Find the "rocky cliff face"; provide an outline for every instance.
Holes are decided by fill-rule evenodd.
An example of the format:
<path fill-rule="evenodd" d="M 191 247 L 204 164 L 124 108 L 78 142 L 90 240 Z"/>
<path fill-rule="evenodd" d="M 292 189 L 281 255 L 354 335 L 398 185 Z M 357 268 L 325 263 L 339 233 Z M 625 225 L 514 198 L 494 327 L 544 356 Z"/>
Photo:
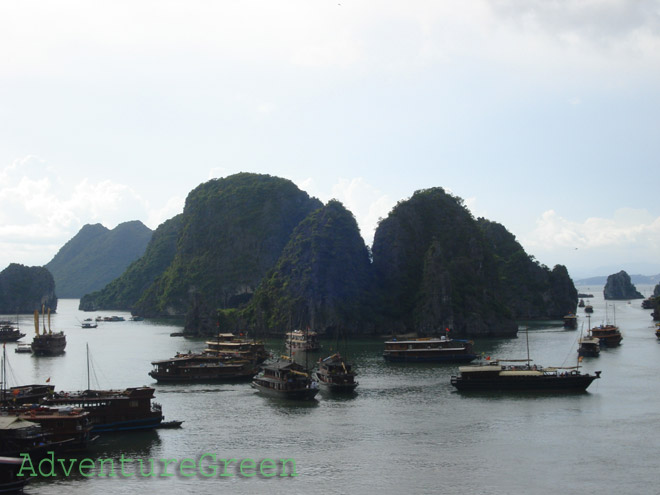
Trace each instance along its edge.
<path fill-rule="evenodd" d="M 642 299 L 645 297 L 635 289 L 637 288 L 632 283 L 629 275 L 624 271 L 620 271 L 619 273 L 610 275 L 608 276 L 606 284 L 604 288 L 604 298 L 607 300 L 617 300 Z"/>
<path fill-rule="evenodd" d="M 9 314 L 28 314 L 41 309 L 43 304 L 52 311 L 56 311 L 58 301 L 55 292 L 55 284 L 52 274 L 46 269 L 42 267 L 28 267 L 18 264 L 12 264 L 0 273 L 0 313 Z"/>
<path fill-rule="evenodd" d="M 399 333 L 418 331 L 429 335 L 443 333 L 448 328 L 457 336 L 503 336 L 516 334 L 517 327 L 501 295 L 501 287 L 495 257 L 478 225 L 460 199 L 447 194 L 441 187 L 416 192 L 409 200 L 399 202 L 386 219 L 381 221 L 376 231 L 372 250 L 375 281 L 373 293 L 378 309 L 380 332 Z"/>
<path fill-rule="evenodd" d="M 559 264 L 552 269 L 540 264 L 525 252 L 514 236 L 500 224 L 480 218 L 478 221 L 488 243 L 495 255 L 505 303 L 515 319 L 560 319 L 569 312 L 575 312 L 577 307 L 577 291 L 565 267 Z"/>
<path fill-rule="evenodd" d="M 368 316 L 370 305 L 368 295 L 371 273 L 368 251 L 360 234 L 355 218 L 338 201 L 332 200 L 325 206 L 312 213 L 297 226 L 274 268 L 262 282 L 245 313 L 251 326 L 261 333 L 283 333 L 294 328 L 309 328 L 332 335 L 368 332 L 367 325 L 373 323 Z"/>

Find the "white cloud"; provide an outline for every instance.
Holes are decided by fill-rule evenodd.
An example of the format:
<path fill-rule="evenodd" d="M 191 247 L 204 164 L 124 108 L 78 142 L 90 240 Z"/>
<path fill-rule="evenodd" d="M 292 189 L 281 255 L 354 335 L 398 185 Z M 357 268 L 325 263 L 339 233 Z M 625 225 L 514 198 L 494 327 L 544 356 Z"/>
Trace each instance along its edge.
<path fill-rule="evenodd" d="M 611 218 L 591 217 L 581 222 L 572 221 L 562 217 L 552 210 L 547 211 L 537 220 L 535 229 L 531 234 L 521 237 L 521 241 L 528 253 L 536 256 L 539 260 L 550 259 L 555 263 L 563 264 L 577 272 L 583 272 L 590 268 L 618 263 L 656 264 L 660 253 L 660 217 L 654 217 L 646 209 L 619 208 Z"/>
<path fill-rule="evenodd" d="M 94 183 L 83 177 L 75 184 L 68 184 L 56 174 L 50 165 L 37 157 L 29 156 L 12 163 L 0 171 L 0 238 L 2 242 L 0 258 L 0 270 L 12 262 L 30 265 L 42 265 L 48 262 L 60 248 L 78 232 L 83 225 L 90 223 L 100 223 L 111 229 L 120 223 L 136 219 L 156 223 L 165 220 L 164 216 L 182 208 L 182 200 L 177 198 L 170 199 L 162 209 L 150 209 L 148 203 L 132 187 L 107 180 Z"/>

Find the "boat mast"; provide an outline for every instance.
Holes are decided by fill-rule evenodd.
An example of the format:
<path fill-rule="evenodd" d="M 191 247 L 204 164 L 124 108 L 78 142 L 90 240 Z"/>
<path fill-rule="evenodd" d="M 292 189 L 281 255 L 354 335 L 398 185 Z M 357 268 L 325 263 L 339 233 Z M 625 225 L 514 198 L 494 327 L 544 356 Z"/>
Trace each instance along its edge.
<path fill-rule="evenodd" d="M 526 326 L 526 333 L 525 331 L 526 337 L 526 341 L 527 359 L 527 366 L 530 367 L 530 361 L 531 363 L 529 346 L 528 331 L 528 326 Z"/>
<path fill-rule="evenodd" d="M 1 381 L 2 401 L 6 400 L 6 346 L 3 342 L 2 366 L 2 370 L 1 372 L 2 376 L 0 377 Z"/>
<path fill-rule="evenodd" d="M 86 344 L 86 349 L 87 369 L 87 390 L 91 390 L 90 383 L 90 371 L 89 352 L 89 347 L 87 342 Z"/>

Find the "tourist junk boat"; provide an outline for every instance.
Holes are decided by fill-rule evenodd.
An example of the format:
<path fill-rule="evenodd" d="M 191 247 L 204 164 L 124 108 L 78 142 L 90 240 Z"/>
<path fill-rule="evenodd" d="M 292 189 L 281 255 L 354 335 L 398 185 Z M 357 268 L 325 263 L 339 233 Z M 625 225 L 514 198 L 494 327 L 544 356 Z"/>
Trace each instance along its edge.
<path fill-rule="evenodd" d="M 577 315 L 573 314 L 574 313 L 569 313 L 563 317 L 563 320 L 564 328 L 571 329 L 576 329 L 577 327 Z"/>
<path fill-rule="evenodd" d="M 284 358 L 272 364 L 262 366 L 262 371 L 254 377 L 251 386 L 261 393 L 268 396 L 297 400 L 311 400 L 319 393 L 318 383 L 312 380 L 305 367 L 293 361 Z"/>
<path fill-rule="evenodd" d="M 588 327 L 587 336 L 580 338 L 578 348 L 578 355 L 584 357 L 595 357 L 599 356 L 600 352 L 600 340 L 591 334 L 590 321 L 590 315 L 587 315 L 589 323 Z"/>
<path fill-rule="evenodd" d="M 526 365 L 507 365 L 502 363 L 511 363 L 517 360 L 497 361 L 497 360 L 485 365 L 459 367 L 460 375 L 451 377 L 451 384 L 460 391 L 544 391 L 567 392 L 584 392 L 595 379 L 600 378 L 601 371 L 596 371 L 595 375 L 583 374 L 579 371 L 579 366 L 563 368 L 544 368 L 530 365 L 528 361 Z"/>
<path fill-rule="evenodd" d="M 318 370 L 314 373 L 314 377 L 321 386 L 333 392 L 353 392 L 359 383 L 354 379 L 356 375 L 352 368 L 351 364 L 347 363 L 338 352 L 324 359 L 319 359 Z"/>
<path fill-rule="evenodd" d="M 593 313 L 593 306 L 588 304 L 587 304 L 584 309 L 585 313 Z"/>
<path fill-rule="evenodd" d="M 51 395 L 43 400 L 43 404 L 53 407 L 83 410 L 89 413 L 89 423 L 94 433 L 100 433 L 150 429 L 158 427 L 163 420 L 162 407 L 153 401 L 155 388 L 147 387 L 133 387 L 122 390 L 92 390 L 90 382 L 90 362 L 89 349 L 87 345 L 87 390 L 78 392 L 59 392 Z"/>
<path fill-rule="evenodd" d="M 536 365 L 532 366 L 529 354 L 529 342 L 527 339 L 527 359 L 509 360 L 495 360 L 484 365 L 468 366 L 459 367 L 459 375 L 451 377 L 450 383 L 459 391 L 523 391 L 584 392 L 594 380 L 600 378 L 601 371 L 596 371 L 595 375 L 583 374 L 579 371 L 579 357 L 577 366 L 571 367 L 552 367 L 544 368 Z"/>
<path fill-rule="evenodd" d="M 162 408 L 160 404 L 153 402 L 155 389 L 151 387 L 134 387 L 121 390 L 87 390 L 79 392 L 57 392 L 42 403 L 51 406 L 67 406 L 75 410 L 84 410 L 89 414 L 88 423 L 93 433 L 103 433 L 151 429 L 158 428 L 163 420 Z"/>
<path fill-rule="evenodd" d="M 48 436 L 49 440 L 58 443 L 68 451 L 86 449 L 95 438 L 91 434 L 91 428 L 89 419 L 90 413 L 79 408 L 66 407 L 60 408 L 41 405 L 26 405 L 19 408 L 10 409 L 8 412 L 20 418 L 40 425 L 42 429 Z"/>
<path fill-rule="evenodd" d="M 44 309 L 42 305 L 43 334 L 39 334 L 39 314 L 36 309 L 34 313 L 35 331 L 36 334 L 32 342 L 32 351 L 34 355 L 41 356 L 53 356 L 61 354 L 64 352 L 66 345 L 66 337 L 62 331 L 53 333 L 50 327 L 50 308 L 48 311 L 48 331 L 46 331 L 46 323 L 44 315 Z"/>
<path fill-rule="evenodd" d="M 619 346 L 623 338 L 623 337 L 619 329 L 616 325 L 606 324 L 607 325 L 602 325 L 592 328 L 591 331 L 592 336 L 599 339 L 601 345 L 608 347 L 614 347 Z"/>
<path fill-rule="evenodd" d="M 263 342 L 253 341 L 246 339 L 241 336 L 237 336 L 232 333 L 218 333 L 216 340 L 206 342 L 207 347 L 203 352 L 209 355 L 232 356 L 236 357 L 259 364 L 263 363 L 270 355 L 266 349 Z"/>
<path fill-rule="evenodd" d="M 391 362 L 422 362 L 453 363 L 470 362 L 478 357 L 473 350 L 473 341 L 453 339 L 444 336 L 440 338 L 421 338 L 409 340 L 401 340 L 393 339 L 385 342 L 385 349 L 383 355 L 384 359 Z"/>
<path fill-rule="evenodd" d="M 203 353 L 191 353 L 189 354 L 178 354 L 174 357 L 167 360 L 155 361 L 151 363 L 154 368 L 149 372 L 150 376 L 160 383 L 190 383 L 199 382 L 203 383 L 249 381 L 258 371 L 256 364 L 248 360 L 227 356 L 216 356 Z"/>
<path fill-rule="evenodd" d="M 285 345 L 287 349 L 293 352 L 300 351 L 316 351 L 321 349 L 318 333 L 310 330 L 301 331 L 303 330 L 294 330 L 286 334 L 286 338 Z"/>
<path fill-rule="evenodd" d="M 18 325 L 18 318 L 15 327 L 11 321 L 7 320 L 0 321 L 0 342 L 14 342 L 20 339 L 26 335 L 20 332 Z"/>
<path fill-rule="evenodd" d="M 614 347 L 619 346 L 623 338 L 623 337 L 614 319 L 614 323 L 612 324 L 608 323 L 600 325 L 591 329 L 592 336 L 599 339 L 601 346 L 610 347 Z M 607 312 L 606 317 L 607 319 Z"/>

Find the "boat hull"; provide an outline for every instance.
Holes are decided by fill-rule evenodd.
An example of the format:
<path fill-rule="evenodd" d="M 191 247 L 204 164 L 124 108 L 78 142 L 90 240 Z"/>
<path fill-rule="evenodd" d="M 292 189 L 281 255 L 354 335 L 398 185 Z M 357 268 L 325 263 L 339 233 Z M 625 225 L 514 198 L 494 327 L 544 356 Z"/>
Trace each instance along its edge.
<path fill-rule="evenodd" d="M 37 356 L 55 356 L 64 353 L 67 344 L 66 337 L 62 334 L 47 334 L 43 335 L 35 336 L 32 343 L 32 353 Z"/>
<path fill-rule="evenodd" d="M 461 377 L 451 377 L 451 384 L 460 391 L 531 391 L 540 392 L 544 391 L 561 392 L 584 392 L 589 386 L 599 376 L 587 375 L 570 376 L 542 376 L 516 377 L 478 378 L 474 378 L 467 380 Z"/>
<path fill-rule="evenodd" d="M 350 393 L 354 391 L 357 387 L 359 383 L 358 382 L 344 383 L 336 383 L 329 381 L 325 376 L 318 373 L 314 373 L 314 377 L 321 387 L 325 389 L 333 392 L 342 393 Z"/>
<path fill-rule="evenodd" d="M 256 373 L 256 371 L 250 371 L 249 373 L 243 374 L 219 375 L 195 374 L 191 374 L 183 376 L 169 375 L 151 372 L 148 374 L 159 383 L 230 383 L 250 381 Z"/>
<path fill-rule="evenodd" d="M 312 400 L 318 394 L 319 390 L 318 388 L 305 388 L 285 390 L 278 390 L 260 384 L 260 383 L 253 381 L 250 385 L 260 393 L 266 396 L 280 398 L 290 400 Z"/>
<path fill-rule="evenodd" d="M 447 354 L 449 353 L 430 355 L 408 354 L 392 354 L 384 353 L 383 357 L 386 361 L 400 363 L 404 362 L 407 363 L 469 363 L 476 359 L 478 356 L 474 354 Z"/>

